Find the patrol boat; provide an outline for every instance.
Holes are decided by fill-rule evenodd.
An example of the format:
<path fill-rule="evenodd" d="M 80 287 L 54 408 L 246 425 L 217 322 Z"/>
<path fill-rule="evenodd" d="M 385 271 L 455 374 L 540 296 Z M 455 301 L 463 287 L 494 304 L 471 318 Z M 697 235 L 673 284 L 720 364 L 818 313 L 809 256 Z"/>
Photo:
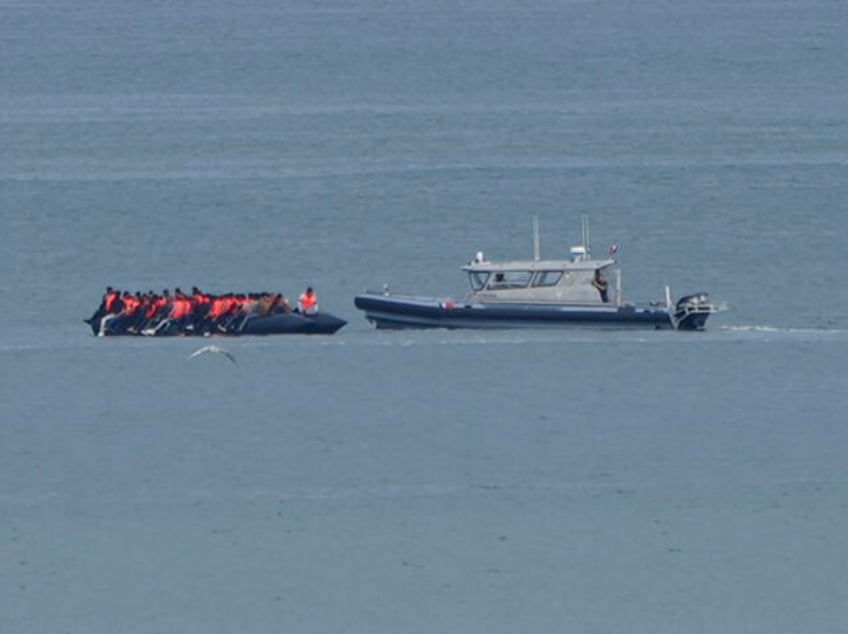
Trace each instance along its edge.
<path fill-rule="evenodd" d="M 416 296 L 392 293 L 386 285 L 382 292 L 366 291 L 356 296 L 354 303 L 377 328 L 476 328 L 480 329 L 536 327 L 599 326 L 620 328 L 641 327 L 681 330 L 702 330 L 710 315 L 725 308 L 723 304 L 713 303 L 705 292 L 685 295 L 673 303 L 670 288 L 665 287 L 665 299 L 640 305 L 623 299 L 621 287 L 621 271 L 616 266 L 617 245 L 610 246 L 606 259 L 593 258 L 590 251 L 588 220 L 583 216 L 581 244 L 570 249 L 568 259 L 541 259 L 540 254 L 538 220 L 534 218 L 534 256 L 532 260 L 488 261 L 480 251 L 472 261 L 460 268 L 468 274 L 471 290 L 461 299 Z M 611 292 L 606 278 L 610 272 L 616 282 Z"/>

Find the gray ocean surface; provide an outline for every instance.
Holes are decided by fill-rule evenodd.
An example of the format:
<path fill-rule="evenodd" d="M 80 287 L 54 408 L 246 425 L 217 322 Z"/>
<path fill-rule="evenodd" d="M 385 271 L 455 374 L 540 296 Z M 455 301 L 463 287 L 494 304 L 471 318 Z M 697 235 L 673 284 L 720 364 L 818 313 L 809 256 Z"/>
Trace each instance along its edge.
<path fill-rule="evenodd" d="M 670 1 L 275 1 L 0 0 L 0 277 L 5 298 L 0 350 L 0 633 L 315 632 L 845 633 L 848 629 L 848 361 L 848 247 L 848 4 L 834 0 Z M 557 330 L 375 332 L 352 305 L 353 295 L 366 287 L 461 297 L 467 286 L 459 267 L 481 249 L 491 258 L 529 257 L 533 215 L 541 220 L 543 256 L 563 253 L 579 241 L 580 215 L 589 215 L 596 251 L 617 242 L 625 296 L 639 301 L 703 290 L 730 304 L 702 333 Z M 235 366 L 219 355 L 185 358 L 208 340 L 94 339 L 85 324 L 107 284 L 133 290 L 199 286 L 208 291 L 275 290 L 292 297 L 313 284 L 323 309 L 350 321 L 335 336 L 219 339 L 238 359 Z"/>

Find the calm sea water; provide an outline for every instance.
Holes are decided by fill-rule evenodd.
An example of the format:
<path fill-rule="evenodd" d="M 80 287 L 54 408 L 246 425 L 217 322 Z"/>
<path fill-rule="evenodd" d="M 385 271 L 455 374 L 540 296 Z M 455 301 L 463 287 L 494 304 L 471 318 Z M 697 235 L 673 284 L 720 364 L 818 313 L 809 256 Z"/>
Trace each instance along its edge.
<path fill-rule="evenodd" d="M 717 632 L 843 632 L 848 628 L 846 427 L 848 292 L 842 279 L 848 253 L 848 85 L 845 5 L 830 1 L 668 2 L 321 2 L 0 2 L 0 277 L 7 298 L 0 354 L 0 632 Z M 492 258 L 530 255 L 532 217 L 541 218 L 543 254 L 563 253 L 578 241 L 581 214 L 590 216 L 595 249 L 618 242 L 626 297 L 639 300 L 703 290 L 731 305 L 704 333 L 556 331 L 376 333 L 353 308 L 352 296 L 365 287 L 460 295 L 466 287 L 458 267 L 480 249 Z M 351 322 L 333 338 L 248 338 L 224 341 L 239 363 L 212 355 L 186 360 L 201 343 L 191 340 L 95 340 L 83 324 L 107 284 L 138 290 L 199 286 L 210 291 L 278 290 L 295 297 L 307 283 L 317 287 L 322 308 Z"/>

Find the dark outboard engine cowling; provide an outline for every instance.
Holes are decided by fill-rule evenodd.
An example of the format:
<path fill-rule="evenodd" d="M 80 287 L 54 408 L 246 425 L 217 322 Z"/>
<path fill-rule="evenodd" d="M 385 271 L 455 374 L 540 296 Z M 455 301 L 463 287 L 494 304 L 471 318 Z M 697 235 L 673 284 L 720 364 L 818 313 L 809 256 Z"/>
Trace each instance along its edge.
<path fill-rule="evenodd" d="M 684 296 L 679 299 L 675 305 L 674 318 L 678 330 L 699 330 L 704 328 L 708 317 L 713 312 L 715 312 L 715 308 L 710 301 L 707 293 L 702 292 Z"/>

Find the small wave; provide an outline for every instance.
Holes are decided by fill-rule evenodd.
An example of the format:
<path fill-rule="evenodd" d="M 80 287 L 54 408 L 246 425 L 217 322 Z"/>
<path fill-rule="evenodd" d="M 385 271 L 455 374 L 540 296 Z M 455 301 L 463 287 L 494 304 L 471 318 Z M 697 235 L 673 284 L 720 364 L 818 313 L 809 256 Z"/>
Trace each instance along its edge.
<path fill-rule="evenodd" d="M 719 330 L 731 332 L 780 332 L 781 328 L 764 325 L 743 325 L 741 326 L 721 326 Z"/>
<path fill-rule="evenodd" d="M 732 325 L 730 326 L 720 326 L 716 330 L 728 332 L 780 333 L 809 334 L 823 334 L 827 335 L 842 334 L 848 334 L 848 330 L 833 328 L 803 328 L 781 327 L 766 325 Z"/>

